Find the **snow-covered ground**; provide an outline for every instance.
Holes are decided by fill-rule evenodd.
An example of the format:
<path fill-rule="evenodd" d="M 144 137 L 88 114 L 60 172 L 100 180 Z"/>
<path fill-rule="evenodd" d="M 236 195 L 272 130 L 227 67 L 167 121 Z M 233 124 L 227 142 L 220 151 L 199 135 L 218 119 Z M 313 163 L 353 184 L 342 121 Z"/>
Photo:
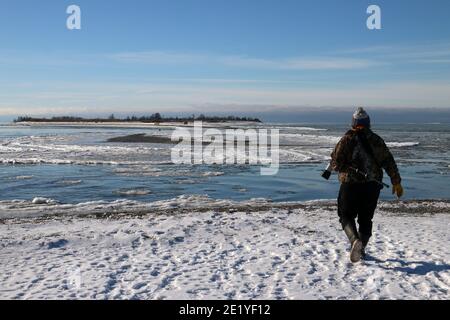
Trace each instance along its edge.
<path fill-rule="evenodd" d="M 347 241 L 338 224 L 335 205 L 331 202 L 317 202 L 274 204 L 257 201 L 245 203 L 227 203 L 204 199 L 198 210 L 184 205 L 194 199 L 176 199 L 171 202 L 148 205 L 121 203 L 112 204 L 94 203 L 71 207 L 42 202 L 38 204 L 26 203 L 2 204 L 0 226 L 0 298 L 6 299 L 218 299 L 450 299 L 450 203 L 433 201 L 400 203 L 390 202 L 381 203 L 375 218 L 374 235 L 368 250 L 369 260 L 354 265 L 349 262 Z M 75 212 L 69 215 L 61 214 L 61 210 Z M 99 216 L 98 211 L 109 212 Z"/>

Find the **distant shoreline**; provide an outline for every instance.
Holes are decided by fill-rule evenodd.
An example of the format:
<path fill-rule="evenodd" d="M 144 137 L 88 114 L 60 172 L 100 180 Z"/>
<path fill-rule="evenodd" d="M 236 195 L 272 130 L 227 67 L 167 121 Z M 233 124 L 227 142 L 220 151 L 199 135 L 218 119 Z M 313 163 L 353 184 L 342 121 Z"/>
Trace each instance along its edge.
<path fill-rule="evenodd" d="M 107 118 L 88 118 L 68 116 L 63 116 L 48 118 L 37 118 L 25 116 L 20 116 L 14 120 L 14 123 L 93 123 L 97 124 L 108 123 L 150 123 L 154 124 L 167 123 L 179 123 L 188 124 L 189 122 L 200 121 L 215 123 L 238 122 L 262 122 L 257 118 L 249 117 L 227 116 L 210 116 L 200 115 L 196 117 L 194 115 L 190 117 L 163 117 L 158 112 L 149 116 L 144 116 L 138 117 L 133 115 L 125 118 L 116 118 L 113 114 Z"/>
<path fill-rule="evenodd" d="M 168 129 L 178 127 L 193 127 L 194 121 L 154 122 L 132 122 L 124 121 L 104 122 L 100 122 L 78 121 L 79 122 L 50 121 L 46 122 L 42 121 L 34 122 L 36 121 L 23 121 L 19 122 L 13 122 L 14 125 L 28 127 L 43 127 L 47 126 L 70 127 L 118 127 L 141 128 L 155 128 Z M 219 122 L 202 121 L 203 128 L 232 128 L 238 125 L 249 125 L 262 123 L 255 121 L 217 121 Z M 195 122 L 200 122 L 200 120 L 195 120 Z"/>

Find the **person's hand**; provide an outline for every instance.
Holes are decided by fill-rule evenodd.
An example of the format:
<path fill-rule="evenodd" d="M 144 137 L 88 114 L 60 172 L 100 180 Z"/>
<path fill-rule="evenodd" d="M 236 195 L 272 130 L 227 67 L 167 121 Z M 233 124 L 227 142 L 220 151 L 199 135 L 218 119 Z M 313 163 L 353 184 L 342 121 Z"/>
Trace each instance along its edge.
<path fill-rule="evenodd" d="M 393 185 L 392 192 L 392 194 L 397 194 L 395 195 L 399 198 L 402 197 L 404 192 L 403 189 L 402 185 L 400 183 L 398 184 Z"/>

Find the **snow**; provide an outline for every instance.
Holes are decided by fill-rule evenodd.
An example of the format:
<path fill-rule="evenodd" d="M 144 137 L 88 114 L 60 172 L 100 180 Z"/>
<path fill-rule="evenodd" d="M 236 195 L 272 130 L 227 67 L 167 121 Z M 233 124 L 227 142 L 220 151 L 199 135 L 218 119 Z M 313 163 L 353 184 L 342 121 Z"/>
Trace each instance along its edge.
<path fill-rule="evenodd" d="M 2 202 L 0 226 L 0 298 L 9 299 L 268 299 L 450 299 L 450 277 L 450 214 L 450 203 L 443 201 L 382 202 L 375 216 L 374 235 L 368 248 L 369 260 L 355 264 L 349 262 L 347 241 L 338 224 L 334 202 L 326 201 L 272 204 L 260 198 L 241 203 L 225 200 L 215 200 L 202 196 L 184 196 L 174 199 L 146 204 L 132 201 L 98 202 L 70 205 L 45 203 L 39 206 L 27 201 Z M 98 217 L 97 212 L 110 212 L 107 216 Z"/>

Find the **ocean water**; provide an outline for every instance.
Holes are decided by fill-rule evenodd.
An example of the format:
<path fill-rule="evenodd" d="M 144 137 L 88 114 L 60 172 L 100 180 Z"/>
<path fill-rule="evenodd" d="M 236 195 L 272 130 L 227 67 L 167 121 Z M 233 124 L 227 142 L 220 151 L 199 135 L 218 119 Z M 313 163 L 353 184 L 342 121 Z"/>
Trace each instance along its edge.
<path fill-rule="evenodd" d="M 108 143 L 108 138 L 140 133 L 150 135 L 170 137 L 173 128 L 167 127 L 158 128 L 143 126 L 136 127 L 98 126 L 21 126 L 10 124 L 0 125 L 0 201 L 31 200 L 37 197 L 52 199 L 58 202 L 73 204 L 98 200 L 113 201 L 120 199 L 128 199 L 146 202 L 169 199 L 183 195 L 204 195 L 216 199 L 248 200 L 254 198 L 264 198 L 276 201 L 297 201 L 336 198 L 339 186 L 336 174 L 328 182 L 320 176 L 322 169 L 327 165 L 332 148 L 349 127 L 339 124 L 265 124 L 240 126 L 244 128 L 280 129 L 280 170 L 276 176 L 260 176 L 260 166 L 240 165 L 171 165 L 170 154 L 172 145 L 147 143 Z M 374 126 L 373 130 L 385 139 L 398 163 L 405 188 L 405 199 L 450 199 L 449 185 L 450 177 L 450 124 L 390 124 Z M 381 199 L 394 199 L 389 190 L 385 189 L 381 195 Z M 385 175 L 384 182 L 389 183 L 389 178 Z"/>

